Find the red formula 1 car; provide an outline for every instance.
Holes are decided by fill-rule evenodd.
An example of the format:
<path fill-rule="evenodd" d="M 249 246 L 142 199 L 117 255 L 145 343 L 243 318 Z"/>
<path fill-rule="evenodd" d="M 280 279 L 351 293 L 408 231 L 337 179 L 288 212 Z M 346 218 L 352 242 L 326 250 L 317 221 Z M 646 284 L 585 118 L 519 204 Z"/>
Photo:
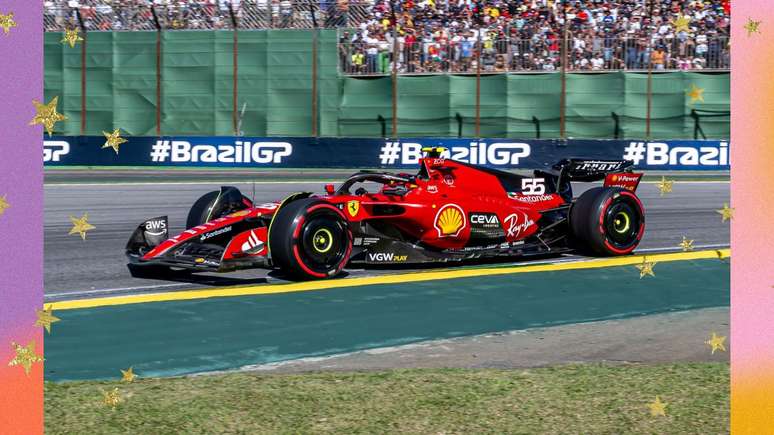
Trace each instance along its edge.
<path fill-rule="evenodd" d="M 569 159 L 558 162 L 549 170 L 537 170 L 528 176 L 467 164 L 441 157 L 443 148 L 429 148 L 416 175 L 361 171 L 351 176 L 336 190 L 333 185 L 325 185 L 325 195 L 295 194 L 280 202 L 254 204 L 234 187 L 226 186 L 202 196 L 191 208 L 187 221 L 188 230 L 168 239 L 166 215 L 144 221 L 132 235 L 126 247 L 130 271 L 136 276 L 161 276 L 170 269 L 219 272 L 248 268 L 274 268 L 296 279 L 330 278 L 338 275 L 347 264 L 409 264 L 456 261 L 481 258 L 556 254 L 574 251 L 603 256 L 630 254 L 638 244 L 644 233 L 644 209 L 635 192 L 642 175 L 631 173 L 631 162 Z M 577 198 L 573 197 L 571 181 L 603 181 L 605 185 L 587 190 Z"/>

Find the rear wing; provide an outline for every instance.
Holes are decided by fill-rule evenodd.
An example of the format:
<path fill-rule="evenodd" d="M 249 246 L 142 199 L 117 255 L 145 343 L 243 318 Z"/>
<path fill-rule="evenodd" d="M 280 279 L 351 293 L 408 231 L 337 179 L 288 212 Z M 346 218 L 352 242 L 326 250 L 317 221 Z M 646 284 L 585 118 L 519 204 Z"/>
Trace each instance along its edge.
<path fill-rule="evenodd" d="M 553 181 L 553 189 L 569 202 L 572 198 L 571 182 L 592 182 L 604 180 L 604 187 L 621 187 L 633 192 L 636 190 L 643 174 L 632 172 L 633 162 L 624 160 L 590 160 L 575 158 L 561 160 L 553 165 L 550 171 L 535 171 L 536 176 L 543 176 Z"/>
<path fill-rule="evenodd" d="M 574 159 L 565 159 L 553 165 L 552 169 L 558 172 L 560 179 L 565 178 L 569 181 L 584 181 L 589 182 L 598 181 L 605 179 L 606 175 L 614 173 L 630 173 L 633 165 L 633 161 L 621 160 L 592 160 Z"/>

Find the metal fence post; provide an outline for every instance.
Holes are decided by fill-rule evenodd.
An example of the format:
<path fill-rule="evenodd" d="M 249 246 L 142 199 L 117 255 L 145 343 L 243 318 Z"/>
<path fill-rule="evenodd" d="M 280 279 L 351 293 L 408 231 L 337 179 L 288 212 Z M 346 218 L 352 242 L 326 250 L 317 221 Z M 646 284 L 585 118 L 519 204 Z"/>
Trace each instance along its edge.
<path fill-rule="evenodd" d="M 397 27 L 397 17 L 396 17 L 394 4 L 391 0 L 390 4 L 392 15 L 393 54 L 392 71 L 392 136 L 397 139 L 398 135 L 397 108 L 397 58 L 398 50 Z"/>
<path fill-rule="evenodd" d="M 309 5 L 310 12 L 314 28 L 312 38 L 312 101 L 311 105 L 312 117 L 312 137 L 318 137 L 318 52 L 319 30 L 315 12 L 312 1 L 310 0 Z"/>
<path fill-rule="evenodd" d="M 151 6 L 151 10 L 157 31 L 156 46 L 156 135 L 161 137 L 161 93 L 162 89 L 161 78 L 161 47 L 162 29 L 156 12 L 155 7 Z"/>
<path fill-rule="evenodd" d="M 86 101 L 87 85 L 86 66 L 87 44 L 87 30 L 85 26 L 79 9 L 76 9 L 76 14 L 79 26 L 83 34 L 83 40 L 81 46 L 81 121 L 80 134 L 82 137 L 85 133 L 87 122 L 87 105 Z"/>
<path fill-rule="evenodd" d="M 562 51 L 561 85 L 560 106 L 560 137 L 565 140 L 566 134 L 565 124 L 566 122 L 566 73 L 568 58 L 568 43 L 569 33 L 565 16 L 563 36 Z"/>
<path fill-rule="evenodd" d="M 477 33 L 477 45 L 476 78 L 476 89 L 475 112 L 475 137 L 480 138 L 480 100 L 481 88 L 480 84 L 481 74 L 481 56 L 483 48 L 482 42 L 481 27 L 479 22 Z"/>
<path fill-rule="evenodd" d="M 231 19 L 233 32 L 232 53 L 233 57 L 232 64 L 233 62 L 232 83 L 233 92 L 232 99 L 233 99 L 232 106 L 232 123 L 234 132 L 234 136 L 240 136 L 238 116 L 238 35 L 238 29 L 239 25 L 231 3 L 229 3 L 228 7 Z"/>

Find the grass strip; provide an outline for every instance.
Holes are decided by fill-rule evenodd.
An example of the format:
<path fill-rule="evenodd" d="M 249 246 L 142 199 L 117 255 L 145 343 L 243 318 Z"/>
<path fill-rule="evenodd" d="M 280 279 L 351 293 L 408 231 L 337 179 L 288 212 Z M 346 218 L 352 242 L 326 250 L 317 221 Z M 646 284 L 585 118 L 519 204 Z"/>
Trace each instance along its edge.
<path fill-rule="evenodd" d="M 329 372 L 286 375 L 246 372 L 190 377 L 139 379 L 132 383 L 95 381 L 56 383 L 47 382 L 45 386 L 45 419 L 47 434 L 72 433 L 391 433 L 543 433 L 548 434 L 571 433 L 615 434 L 628 433 L 729 433 L 729 367 L 727 363 L 674 363 L 654 365 L 628 364 L 581 364 L 518 370 L 475 369 L 418 369 L 369 372 Z M 104 406 L 102 393 L 118 387 L 124 401 L 114 409 Z M 648 405 L 657 395 L 666 405 L 666 416 L 652 416 Z"/>

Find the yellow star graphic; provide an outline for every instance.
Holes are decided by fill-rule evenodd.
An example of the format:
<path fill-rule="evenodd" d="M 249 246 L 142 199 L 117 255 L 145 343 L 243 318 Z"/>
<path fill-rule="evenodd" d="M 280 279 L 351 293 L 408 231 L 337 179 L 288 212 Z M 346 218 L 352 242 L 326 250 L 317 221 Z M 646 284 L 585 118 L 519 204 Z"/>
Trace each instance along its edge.
<path fill-rule="evenodd" d="M 51 324 L 57 322 L 61 320 L 52 314 L 52 308 L 50 304 L 48 309 L 40 310 L 36 310 L 37 319 L 34 326 L 43 326 L 50 335 L 51 329 Z"/>
<path fill-rule="evenodd" d="M 722 209 L 716 210 L 717 213 L 721 214 L 722 218 L 722 222 L 733 219 L 733 217 L 734 209 L 729 207 L 728 203 L 724 203 L 724 205 Z"/>
<path fill-rule="evenodd" d="M 754 33 L 760 33 L 760 31 L 759 27 L 761 23 L 761 21 L 755 21 L 750 18 L 749 17 L 747 22 L 744 26 L 745 30 L 747 30 L 748 34 L 748 38 L 750 36 Z"/>
<path fill-rule="evenodd" d="M 664 196 L 666 193 L 670 193 L 673 191 L 673 187 L 674 181 L 672 180 L 667 180 L 663 175 L 661 181 L 657 183 L 657 186 L 660 192 L 660 196 Z"/>
<path fill-rule="evenodd" d="M 33 339 L 27 346 L 22 346 L 13 342 L 11 344 L 15 351 L 15 355 L 8 365 L 12 367 L 13 366 L 20 365 L 24 368 L 25 374 L 29 375 L 31 368 L 34 363 L 41 362 L 45 359 L 35 353 L 35 343 Z"/>
<path fill-rule="evenodd" d="M 121 396 L 119 389 L 117 387 L 110 391 L 103 391 L 103 402 L 106 407 L 110 407 L 114 410 L 124 400 Z"/>
<path fill-rule="evenodd" d="M 16 27 L 17 23 L 13 20 L 14 15 L 12 12 L 7 14 L 0 14 L 0 26 L 3 30 L 5 35 L 9 34 L 11 28 Z"/>
<path fill-rule="evenodd" d="M 691 89 L 687 91 L 686 90 L 686 94 L 691 100 L 691 104 L 696 103 L 694 102 L 699 101 L 704 102 L 703 95 L 704 89 L 702 88 L 697 87 L 695 84 L 691 84 Z"/>
<path fill-rule="evenodd" d="M 67 119 L 64 115 L 58 113 L 56 107 L 58 103 L 58 96 L 52 99 L 49 103 L 43 104 L 36 100 L 32 102 L 35 107 L 36 113 L 35 117 L 30 121 L 29 125 L 33 125 L 42 124 L 51 137 L 54 126 L 56 122 L 63 121 Z"/>
<path fill-rule="evenodd" d="M 137 375 L 133 373 L 133 368 L 131 367 L 126 370 L 120 370 L 122 374 L 122 381 L 130 383 L 133 382 Z"/>
<path fill-rule="evenodd" d="M 60 42 L 63 43 L 67 43 L 71 48 L 75 48 L 76 43 L 84 40 L 78 35 L 79 31 L 77 27 L 72 29 L 66 29 L 65 34 Z"/>
<path fill-rule="evenodd" d="M 0 199 L 0 215 L 4 214 L 5 210 L 9 208 L 10 204 L 6 201 L 7 194 L 4 194 Z"/>
<path fill-rule="evenodd" d="M 70 216 L 70 219 L 73 224 L 73 227 L 67 235 L 80 234 L 83 240 L 85 240 L 87 231 L 95 229 L 95 227 L 87 222 L 88 218 L 88 213 L 84 213 L 81 218 L 75 218 L 74 216 Z"/>
<path fill-rule="evenodd" d="M 681 242 L 678 246 L 680 246 L 684 252 L 692 251 L 695 249 L 694 248 L 693 244 L 694 240 L 687 239 L 684 235 Z"/>
<path fill-rule="evenodd" d="M 119 151 L 119 146 L 124 143 L 129 142 L 120 136 L 120 129 L 116 129 L 111 133 L 103 131 L 104 136 L 106 137 L 106 141 L 102 148 L 112 147 L 117 155 Z"/>
<path fill-rule="evenodd" d="M 642 264 L 636 265 L 635 266 L 640 272 L 640 279 L 647 275 L 656 277 L 653 271 L 653 267 L 658 263 L 654 262 L 648 262 L 644 256 Z"/>
<path fill-rule="evenodd" d="M 726 337 L 724 336 L 717 336 L 715 332 L 713 332 L 711 338 L 704 343 L 708 345 L 712 348 L 711 354 L 714 354 L 716 350 L 726 351 L 724 344 Z"/>
<path fill-rule="evenodd" d="M 674 20 L 675 31 L 677 32 L 684 31 L 689 31 L 690 18 L 687 16 L 683 15 Z"/>
<path fill-rule="evenodd" d="M 656 416 L 660 415 L 662 416 L 666 416 L 665 410 L 667 403 L 661 401 L 659 397 L 660 396 L 656 396 L 655 400 L 647 405 L 650 409 L 652 416 Z"/>

